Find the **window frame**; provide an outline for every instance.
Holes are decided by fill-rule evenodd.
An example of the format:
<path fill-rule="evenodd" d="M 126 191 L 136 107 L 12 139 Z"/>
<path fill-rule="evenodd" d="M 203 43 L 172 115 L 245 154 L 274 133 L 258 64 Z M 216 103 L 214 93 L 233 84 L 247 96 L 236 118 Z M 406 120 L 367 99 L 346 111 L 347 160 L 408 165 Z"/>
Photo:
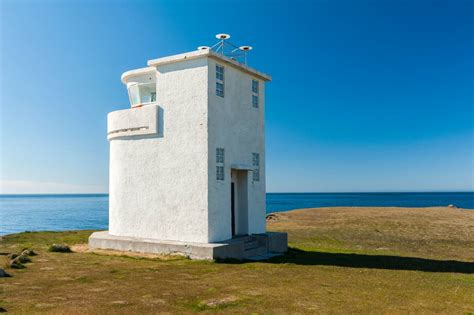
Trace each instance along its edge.
<path fill-rule="evenodd" d="M 252 79 L 252 93 L 259 94 L 259 81 L 254 79 Z"/>
<path fill-rule="evenodd" d="M 252 155 L 252 166 L 254 167 L 252 177 L 252 181 L 260 181 L 260 154 L 258 153 L 253 152 Z"/>
<path fill-rule="evenodd" d="M 257 95 L 252 95 L 252 107 L 255 108 L 259 108 L 259 96 Z"/>
<path fill-rule="evenodd" d="M 260 81 L 255 79 L 252 79 L 251 90 L 251 103 L 253 108 L 259 108 L 260 106 L 259 97 L 260 85 Z"/>
<path fill-rule="evenodd" d="M 220 82 L 216 82 L 216 95 L 222 97 L 224 97 L 224 84 Z"/>
<path fill-rule="evenodd" d="M 224 98 L 225 96 L 225 67 L 218 64 L 216 64 L 216 95 Z"/>
<path fill-rule="evenodd" d="M 226 149 L 218 147 L 220 148 L 216 148 L 216 163 L 224 163 L 225 161 L 225 150 Z"/>
<path fill-rule="evenodd" d="M 132 108 L 135 107 L 139 107 L 151 104 L 156 103 L 156 98 L 157 94 L 156 89 L 156 82 L 148 82 L 144 83 L 136 82 L 132 82 L 127 85 L 127 92 L 129 97 L 129 101 Z"/>
<path fill-rule="evenodd" d="M 218 64 L 216 64 L 216 80 L 224 81 L 225 79 L 225 70 L 224 66 L 222 66 Z"/>
<path fill-rule="evenodd" d="M 223 165 L 216 165 L 216 180 L 223 181 L 225 180 L 225 176 L 224 167 Z"/>
<path fill-rule="evenodd" d="M 221 147 L 216 147 L 216 180 L 220 181 L 224 181 L 225 179 L 225 148 Z"/>

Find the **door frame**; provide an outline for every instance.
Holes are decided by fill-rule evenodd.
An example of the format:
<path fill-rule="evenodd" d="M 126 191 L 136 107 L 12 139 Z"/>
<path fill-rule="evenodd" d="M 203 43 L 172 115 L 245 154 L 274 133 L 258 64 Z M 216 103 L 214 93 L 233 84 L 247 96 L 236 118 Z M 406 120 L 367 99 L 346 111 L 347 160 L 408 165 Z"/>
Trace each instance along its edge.
<path fill-rule="evenodd" d="M 235 184 L 232 180 L 231 183 L 231 234 L 233 238 L 236 234 L 235 231 L 236 229 L 235 224 L 236 226 L 235 219 Z"/>
<path fill-rule="evenodd" d="M 248 182 L 249 178 L 249 174 L 248 170 L 235 169 L 231 169 L 231 233 L 232 237 L 240 236 L 249 234 L 249 229 L 248 206 L 249 202 L 248 197 L 248 192 L 249 186 Z"/>

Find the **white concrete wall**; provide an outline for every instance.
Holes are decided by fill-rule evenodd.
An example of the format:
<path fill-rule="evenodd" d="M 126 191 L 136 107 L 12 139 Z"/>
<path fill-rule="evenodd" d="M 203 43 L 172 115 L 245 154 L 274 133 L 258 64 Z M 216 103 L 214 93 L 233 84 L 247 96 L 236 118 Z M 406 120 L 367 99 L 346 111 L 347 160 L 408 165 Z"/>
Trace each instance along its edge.
<path fill-rule="evenodd" d="M 252 152 L 260 153 L 260 181 L 252 182 L 252 173 L 248 173 L 248 221 L 249 233 L 265 233 L 265 158 L 264 135 L 264 123 L 265 95 L 264 82 L 260 79 L 259 108 L 252 107 L 252 79 L 257 79 L 250 75 L 230 66 L 220 63 L 225 69 L 225 94 L 224 98 L 216 95 L 216 79 L 215 70 L 216 60 L 209 57 L 209 118 L 209 204 L 209 240 L 215 242 L 231 238 L 231 205 L 230 201 L 231 165 L 236 164 L 252 165 Z M 216 180 L 216 147 L 221 147 L 225 149 L 225 181 Z"/>
<path fill-rule="evenodd" d="M 110 131 L 121 129 L 110 138 L 110 177 L 109 222 L 111 235 L 191 242 L 217 242 L 231 238 L 231 210 L 230 197 L 231 169 L 233 165 L 252 166 L 252 153 L 260 153 L 260 181 L 253 181 L 251 172 L 246 176 L 238 175 L 239 179 L 247 177 L 248 210 L 248 233 L 265 233 L 265 167 L 264 122 L 265 96 L 264 81 L 259 79 L 259 108 L 252 107 L 252 79 L 257 79 L 249 72 L 244 72 L 227 63 L 219 63 L 225 67 L 225 98 L 216 96 L 215 57 L 199 56 L 188 59 L 184 57 L 165 63 L 158 63 L 156 68 L 157 100 L 152 114 L 142 118 L 142 112 L 114 113 L 109 114 Z M 225 148 L 225 181 L 216 180 L 216 147 Z M 145 124 L 151 129 L 126 130 L 126 121 L 133 122 L 134 127 Z M 134 81 L 134 71 L 129 71 L 123 83 Z M 149 75 L 149 68 L 135 72 L 139 76 Z M 129 111 L 148 111 L 147 106 Z M 243 203 L 242 196 L 237 193 L 238 203 Z M 149 121 L 150 116 L 157 117 L 155 123 Z M 241 223 L 243 218 L 236 215 L 236 219 Z"/>
<path fill-rule="evenodd" d="M 110 140 L 119 137 L 125 137 L 149 135 L 156 135 L 160 132 L 159 125 L 159 118 L 160 107 L 156 105 L 148 105 L 150 106 L 141 107 L 130 110 L 118 110 L 108 114 L 107 138 Z"/>
<path fill-rule="evenodd" d="M 109 228 L 111 235 L 194 242 L 209 242 L 208 221 L 208 90 L 208 59 L 204 57 L 196 59 L 158 66 L 156 76 L 157 84 L 158 126 L 159 134 L 115 138 L 110 141 L 110 167 Z"/>

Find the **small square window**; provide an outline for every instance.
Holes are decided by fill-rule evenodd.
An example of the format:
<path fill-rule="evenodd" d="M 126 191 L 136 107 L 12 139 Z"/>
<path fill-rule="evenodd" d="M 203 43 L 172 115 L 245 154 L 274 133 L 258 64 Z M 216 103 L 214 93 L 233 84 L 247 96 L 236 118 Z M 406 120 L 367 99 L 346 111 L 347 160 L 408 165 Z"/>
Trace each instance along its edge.
<path fill-rule="evenodd" d="M 222 166 L 216 166 L 216 179 L 219 180 L 224 180 L 224 167 Z"/>
<path fill-rule="evenodd" d="M 225 153 L 224 148 L 216 148 L 216 163 L 224 163 L 225 157 Z"/>
<path fill-rule="evenodd" d="M 224 84 L 217 82 L 216 83 L 216 95 L 222 97 L 224 97 Z"/>
<path fill-rule="evenodd" d="M 224 81 L 224 67 L 222 66 L 216 65 L 216 79 L 219 80 Z"/>
<path fill-rule="evenodd" d="M 256 80 L 252 80 L 252 92 L 258 94 L 259 92 L 259 81 Z"/>
<path fill-rule="evenodd" d="M 259 97 L 256 95 L 252 95 L 252 105 L 254 108 L 258 108 L 259 106 Z"/>

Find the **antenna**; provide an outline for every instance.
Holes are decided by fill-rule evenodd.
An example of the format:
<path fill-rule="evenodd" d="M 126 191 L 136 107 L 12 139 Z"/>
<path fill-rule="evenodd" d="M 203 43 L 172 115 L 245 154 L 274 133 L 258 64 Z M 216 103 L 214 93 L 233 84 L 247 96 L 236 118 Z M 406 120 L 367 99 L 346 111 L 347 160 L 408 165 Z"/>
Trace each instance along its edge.
<path fill-rule="evenodd" d="M 215 37 L 220 40 L 217 44 L 215 44 L 212 48 L 216 47 L 216 51 L 217 53 L 220 49 L 221 54 L 224 55 L 225 41 L 231 37 L 229 34 L 221 33 L 219 35 L 218 33 Z"/>
<path fill-rule="evenodd" d="M 231 58 L 233 60 L 239 61 L 239 58 L 243 58 L 243 63 L 247 66 L 247 53 L 251 51 L 254 48 L 251 46 L 237 46 L 227 40 L 231 38 L 231 35 L 224 33 L 220 33 L 215 36 L 219 41 L 211 47 L 207 46 L 200 46 L 196 49 L 201 50 L 213 50 L 219 53 L 224 56 Z M 231 47 L 229 48 L 226 51 L 226 47 Z"/>
<path fill-rule="evenodd" d="M 216 37 L 218 39 L 225 40 L 230 38 L 231 36 L 229 34 L 221 33 L 222 34 L 217 34 Z"/>
<path fill-rule="evenodd" d="M 251 46 L 240 46 L 239 49 L 241 51 L 243 51 L 244 57 L 244 61 L 246 65 L 247 63 L 247 52 L 251 51 L 254 48 Z"/>

